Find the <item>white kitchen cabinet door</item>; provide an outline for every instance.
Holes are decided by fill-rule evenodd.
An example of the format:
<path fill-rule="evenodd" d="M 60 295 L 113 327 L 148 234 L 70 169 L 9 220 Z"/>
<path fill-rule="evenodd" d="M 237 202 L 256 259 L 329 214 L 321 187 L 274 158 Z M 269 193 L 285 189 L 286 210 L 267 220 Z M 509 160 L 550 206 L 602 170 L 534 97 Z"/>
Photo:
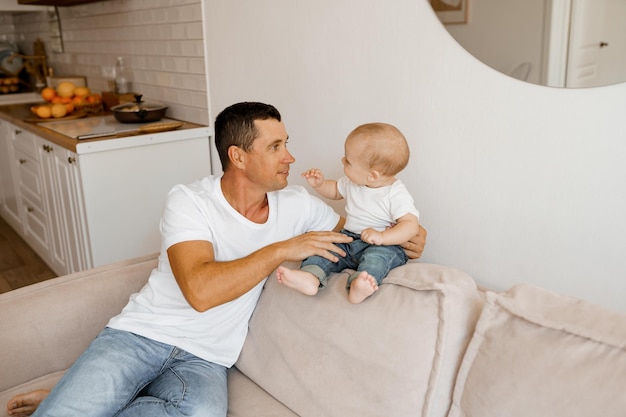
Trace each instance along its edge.
<path fill-rule="evenodd" d="M 58 191 L 61 212 L 66 230 L 66 245 L 68 253 L 68 264 L 70 273 L 92 268 L 93 264 L 88 235 L 80 174 L 79 158 L 76 154 L 66 149 L 56 146 L 54 153 L 54 171 L 55 186 Z"/>
<path fill-rule="evenodd" d="M 55 169 L 55 157 L 54 152 L 61 150 L 44 140 L 38 137 L 37 144 L 41 162 L 45 185 L 47 193 L 48 213 L 50 236 L 49 254 L 48 265 L 59 275 L 64 275 L 71 272 L 68 263 L 68 254 L 65 219 L 63 215 L 63 207 L 61 201 L 63 192 L 56 186 Z"/>
<path fill-rule="evenodd" d="M 48 142 L 38 138 L 38 144 L 42 168 L 47 191 L 48 215 L 50 234 L 49 259 L 48 264 L 53 271 L 60 275 L 64 275 L 70 272 L 67 261 L 68 255 L 65 243 L 65 222 L 63 218 L 63 207 L 60 200 L 61 198 L 54 176 L 54 154 L 50 154 L 55 150 Z"/>
<path fill-rule="evenodd" d="M 91 260 L 88 248 L 80 182 L 80 178 L 77 155 L 70 151 L 38 137 L 38 146 L 46 183 L 48 197 L 50 236 L 50 267 L 60 275 L 71 273 L 90 268 Z"/>
<path fill-rule="evenodd" d="M 5 220 L 9 224 L 16 230 L 21 230 L 22 223 L 19 206 L 20 199 L 18 186 L 15 180 L 16 176 L 14 145 L 16 127 L 10 123 L 0 119 L 0 180 L 2 183 L 2 188 L 3 196 L 0 207 L 0 213 Z"/>
<path fill-rule="evenodd" d="M 37 149 L 37 137 L 31 132 L 16 130 L 14 144 L 14 162 L 16 169 L 16 178 L 19 185 L 20 198 L 19 206 L 22 211 L 23 231 L 23 238 L 45 261 L 49 262 L 50 241 L 49 218 L 49 211 L 47 203 L 47 192 L 39 153 Z"/>

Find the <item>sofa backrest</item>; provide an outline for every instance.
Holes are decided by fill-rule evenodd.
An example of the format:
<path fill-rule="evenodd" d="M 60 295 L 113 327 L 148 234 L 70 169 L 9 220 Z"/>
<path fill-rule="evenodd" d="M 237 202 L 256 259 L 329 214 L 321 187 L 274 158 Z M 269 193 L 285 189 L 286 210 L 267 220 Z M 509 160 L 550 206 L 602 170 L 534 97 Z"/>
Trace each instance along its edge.
<path fill-rule="evenodd" d="M 68 368 L 102 329 L 111 317 L 119 312 L 128 301 L 130 295 L 140 289 L 147 281 L 151 270 L 156 267 L 157 261 L 156 255 L 150 255 L 60 277 L 5 293 L 0 295 L 0 318 L 1 350 L 0 392 L 18 385 Z"/>
<path fill-rule="evenodd" d="M 463 272 L 442 266 L 411 262 L 392 271 L 374 295 L 358 305 L 349 304 L 345 287 L 348 273 L 334 274 L 327 288 L 311 298 L 278 284 L 274 275 L 270 276 L 250 323 L 249 333 L 236 366 L 245 375 L 297 414 L 304 417 L 387 416 L 417 416 L 444 417 L 449 409 L 457 370 L 478 318 L 483 302 L 473 280 Z"/>
<path fill-rule="evenodd" d="M 449 417 L 479 416 L 484 417 L 586 417 L 590 416 L 621 417 L 626 415 L 626 315 L 608 310 L 585 301 L 554 293 L 542 288 L 526 285 L 518 285 L 501 294 L 487 292 L 487 301 L 458 374 L 453 404 Z"/>

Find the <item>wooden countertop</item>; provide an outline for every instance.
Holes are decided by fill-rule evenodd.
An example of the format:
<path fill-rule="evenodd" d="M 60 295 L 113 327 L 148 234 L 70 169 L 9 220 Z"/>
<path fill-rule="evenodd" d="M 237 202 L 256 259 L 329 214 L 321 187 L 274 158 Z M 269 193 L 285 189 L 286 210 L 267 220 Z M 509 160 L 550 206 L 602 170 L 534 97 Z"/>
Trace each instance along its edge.
<path fill-rule="evenodd" d="M 80 147 L 85 148 L 84 144 L 88 144 L 97 145 L 93 142 L 114 141 L 117 139 L 130 137 L 145 136 L 145 133 L 137 132 L 127 132 L 116 135 L 90 139 L 83 139 L 79 140 L 60 134 L 49 129 L 45 128 L 45 124 L 39 125 L 38 124 L 24 121 L 26 119 L 33 118 L 33 114 L 30 109 L 33 104 L 16 104 L 12 105 L 4 105 L 0 106 L 0 118 L 22 128 L 73 152 L 80 153 Z M 182 121 L 184 125 L 172 132 L 178 132 L 192 129 L 205 128 L 207 136 L 210 133 L 208 126 Z M 112 113 L 102 113 L 94 116 L 102 116 Z M 104 146 L 96 146 L 100 149 Z M 171 132 L 162 132 L 166 134 Z"/>

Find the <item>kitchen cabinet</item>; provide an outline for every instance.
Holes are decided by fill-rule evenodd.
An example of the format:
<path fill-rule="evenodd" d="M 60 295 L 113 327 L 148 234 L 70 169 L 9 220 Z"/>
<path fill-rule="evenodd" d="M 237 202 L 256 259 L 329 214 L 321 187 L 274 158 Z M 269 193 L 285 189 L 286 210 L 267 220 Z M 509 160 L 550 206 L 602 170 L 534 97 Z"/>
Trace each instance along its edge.
<path fill-rule="evenodd" d="M 48 263 L 53 270 L 68 273 L 90 268 L 92 264 L 87 248 L 88 238 L 86 234 L 84 205 L 82 201 L 78 162 L 78 156 L 74 153 L 37 136 L 36 140 L 41 162 L 47 194 L 47 206 L 49 211 L 50 241 Z"/>
<path fill-rule="evenodd" d="M 47 195 L 48 190 L 45 190 L 42 166 L 36 146 L 36 139 L 34 134 L 15 128 L 14 147 L 14 159 L 13 163 L 16 168 L 16 177 L 19 190 L 18 208 L 21 212 L 23 238 L 45 261 L 49 262 L 50 237 L 49 214 Z"/>
<path fill-rule="evenodd" d="M 71 158 L 72 153 L 5 121 L 0 121 L 3 148 L 2 179 L 4 195 L 1 214 L 20 235 L 57 274 L 61 275 L 90 267 L 84 256 L 84 240 L 75 239 L 72 235 L 75 229 L 72 219 L 80 219 L 84 216 L 80 205 L 71 205 L 67 203 L 80 199 L 77 187 L 70 187 L 76 179 L 75 167 L 70 167 L 67 158 Z M 82 256 L 79 261 L 75 261 L 75 253 Z"/>
<path fill-rule="evenodd" d="M 81 4 L 92 3 L 101 1 L 105 0 L 18 0 L 17 3 L 23 5 L 37 5 L 60 6 L 71 6 Z"/>
<path fill-rule="evenodd" d="M 11 225 L 57 274 L 62 275 L 139 256 L 155 253 L 160 250 L 159 222 L 167 194 L 175 184 L 190 182 L 210 174 L 209 129 L 205 127 L 177 131 L 91 141 L 81 141 L 71 150 L 35 133 L 37 129 L 26 130 L 4 120 L 0 120 L 2 195 L 0 213 Z"/>
<path fill-rule="evenodd" d="M 22 130 L 1 119 L 0 121 L 0 174 L 2 197 L 0 201 L 0 213 L 7 223 L 17 230 L 21 229 L 22 223 L 19 207 L 18 207 L 20 198 L 18 186 L 15 180 L 17 168 L 15 165 L 14 147 L 15 135 Z"/>
<path fill-rule="evenodd" d="M 42 6 L 35 6 L 19 5 L 16 0 L 0 0 L 0 12 L 37 12 L 46 10 L 46 8 Z"/>

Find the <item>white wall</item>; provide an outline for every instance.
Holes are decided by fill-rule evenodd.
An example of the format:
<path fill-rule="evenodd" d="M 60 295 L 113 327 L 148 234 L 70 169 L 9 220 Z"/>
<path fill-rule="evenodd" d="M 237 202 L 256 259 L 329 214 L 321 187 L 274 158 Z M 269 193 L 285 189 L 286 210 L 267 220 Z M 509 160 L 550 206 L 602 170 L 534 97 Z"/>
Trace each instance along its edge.
<path fill-rule="evenodd" d="M 225 106 L 240 100 L 259 100 L 275 104 L 283 113 L 290 136 L 290 147 L 297 159 L 289 181 L 302 184 L 299 173 L 309 166 L 320 166 L 331 176 L 339 175 L 343 138 L 358 123 L 377 120 L 396 124 L 410 140 L 412 160 L 401 176 L 414 195 L 430 238 L 422 261 L 454 266 L 471 274 L 480 284 L 499 290 L 524 281 L 626 311 L 626 117 L 626 85 L 579 90 L 542 87 L 508 78 L 475 60 L 454 41 L 436 19 L 426 0 L 319 0 L 315 2 L 204 0 L 208 48 L 211 119 Z"/>

